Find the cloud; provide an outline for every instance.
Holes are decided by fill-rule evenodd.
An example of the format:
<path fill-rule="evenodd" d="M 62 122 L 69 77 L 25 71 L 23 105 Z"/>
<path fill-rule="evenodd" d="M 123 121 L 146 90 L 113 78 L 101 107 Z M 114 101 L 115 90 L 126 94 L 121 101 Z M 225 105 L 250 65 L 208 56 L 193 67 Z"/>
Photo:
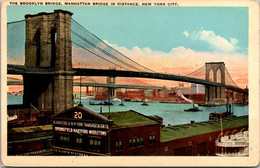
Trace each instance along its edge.
<path fill-rule="evenodd" d="M 141 48 L 136 46 L 131 49 L 129 49 L 123 46 L 119 46 L 115 44 L 111 44 L 106 41 L 106 43 L 128 57 L 133 60 L 140 64 L 153 70 L 160 73 L 175 74 L 185 75 L 190 73 L 196 70 L 205 65 L 205 62 L 224 62 L 230 74 L 235 82 L 239 85 L 237 86 L 244 87 L 248 84 L 246 83 L 248 76 L 248 56 L 244 54 L 234 53 L 226 53 L 218 51 L 210 52 L 201 52 L 190 49 L 183 46 L 180 46 L 173 48 L 168 52 L 159 51 L 153 50 L 148 47 Z M 87 64 L 83 67 L 98 68 L 105 69 L 108 67 L 103 65 L 106 61 L 98 60 L 97 56 L 87 53 L 83 55 L 88 55 L 88 58 L 84 58 L 84 60 L 75 60 L 72 62 L 83 62 Z M 160 83 L 166 86 L 175 86 L 169 81 L 164 81 L 156 80 L 150 84 L 158 83 L 156 85 L 160 86 Z M 76 54 L 80 54 L 85 53 L 79 48 L 73 47 L 73 56 L 75 59 Z M 237 44 L 236 39 L 231 39 L 232 43 Z M 241 69 L 243 69 L 243 73 L 241 73 Z M 246 80 L 240 80 L 245 78 Z M 78 59 L 81 58 L 79 55 Z M 179 83 L 178 81 L 174 83 Z"/>
<path fill-rule="evenodd" d="M 226 38 L 219 36 L 221 35 L 216 35 L 213 31 L 209 30 L 205 30 L 201 29 L 200 31 L 193 31 L 189 36 L 189 32 L 185 31 L 186 32 L 183 32 L 186 37 L 190 37 L 193 40 L 198 40 L 207 42 L 211 47 L 213 51 L 217 51 L 225 53 L 234 53 L 239 47 L 237 46 L 238 42 L 239 41 L 235 38 L 230 38 L 230 40 L 224 39 Z"/>
<path fill-rule="evenodd" d="M 184 31 L 183 34 L 187 37 L 189 37 L 189 32 L 188 31 Z"/>
<path fill-rule="evenodd" d="M 106 43 L 113 47 L 117 50 L 140 64 L 145 66 L 157 72 L 173 74 L 179 74 L 184 75 L 188 74 L 205 65 L 205 62 L 224 62 L 228 70 L 232 77 L 235 82 L 242 87 L 248 84 L 243 81 L 247 81 L 248 75 L 248 56 L 244 54 L 234 53 L 227 53 L 218 51 L 210 52 L 201 52 L 197 51 L 181 46 L 174 48 L 169 52 L 157 51 L 152 50 L 148 47 L 140 48 L 136 46 L 131 49 L 127 49 L 126 47 L 119 46 L 112 44 Z M 237 42 L 235 38 L 232 38 L 232 43 L 236 44 Z M 243 73 L 237 73 L 242 67 L 243 69 Z M 241 80 L 235 81 L 242 78 L 247 80 Z"/>

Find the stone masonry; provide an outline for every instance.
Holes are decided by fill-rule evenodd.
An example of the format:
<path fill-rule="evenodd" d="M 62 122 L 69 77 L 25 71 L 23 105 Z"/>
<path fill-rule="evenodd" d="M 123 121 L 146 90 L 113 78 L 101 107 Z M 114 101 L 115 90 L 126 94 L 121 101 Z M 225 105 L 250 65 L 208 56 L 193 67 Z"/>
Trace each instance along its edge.
<path fill-rule="evenodd" d="M 208 62 L 210 63 L 206 63 L 206 74 L 205 79 L 209 81 L 218 82 L 218 83 L 225 84 L 225 66 L 224 62 Z M 205 87 L 205 91 L 206 103 L 211 104 L 225 104 L 226 102 L 225 89 L 224 87 L 206 86 Z M 218 76 L 219 75 L 221 76 Z"/>
<path fill-rule="evenodd" d="M 71 19 L 72 13 L 64 10 L 55 10 L 54 12 L 48 13 L 29 14 L 25 16 L 26 22 L 25 66 L 42 67 L 51 67 L 56 71 L 55 75 L 23 75 L 24 81 L 24 96 L 23 100 L 25 105 L 31 103 L 40 110 L 53 109 L 54 113 L 56 113 L 65 109 L 73 106 L 73 77 L 72 66 L 71 31 L 70 32 L 71 24 Z"/>

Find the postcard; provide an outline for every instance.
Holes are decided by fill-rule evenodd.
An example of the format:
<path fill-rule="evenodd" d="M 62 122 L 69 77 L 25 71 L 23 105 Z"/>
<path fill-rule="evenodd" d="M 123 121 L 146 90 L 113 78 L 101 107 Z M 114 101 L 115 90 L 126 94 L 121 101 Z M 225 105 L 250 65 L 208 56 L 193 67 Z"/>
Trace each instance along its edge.
<path fill-rule="evenodd" d="M 7 166 L 98 166 L 237 166 L 257 166 L 259 162 L 259 5 L 257 1 L 185 1 L 173 0 L 165 1 L 159 0 L 149 1 L 133 0 L 127 1 L 105 0 L 84 0 L 80 1 L 58 0 L 33 1 L 23 0 L 10 1 L 4 0 L 1 5 L 1 147 L 2 165 Z"/>

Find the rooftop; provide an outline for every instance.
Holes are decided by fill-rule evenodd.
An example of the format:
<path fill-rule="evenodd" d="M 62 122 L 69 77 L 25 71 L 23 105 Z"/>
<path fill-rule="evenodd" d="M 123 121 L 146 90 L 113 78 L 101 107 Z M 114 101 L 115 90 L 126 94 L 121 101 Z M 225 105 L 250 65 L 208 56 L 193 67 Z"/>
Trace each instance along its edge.
<path fill-rule="evenodd" d="M 30 133 L 44 131 L 48 131 L 52 130 L 52 125 L 45 125 L 41 126 L 37 126 L 21 127 L 17 127 L 8 129 L 8 134 L 24 133 Z"/>
<path fill-rule="evenodd" d="M 161 130 L 161 142 L 163 142 L 181 138 L 183 138 L 200 134 L 202 134 L 217 131 L 221 129 L 221 125 L 220 120 L 216 121 L 213 121 L 199 122 L 192 124 L 186 124 L 173 126 L 165 127 L 162 129 Z M 223 124 L 223 129 L 233 128 L 236 127 L 248 125 L 248 116 L 240 116 L 242 117 L 237 117 L 225 119 L 223 119 L 222 126 Z"/>
<path fill-rule="evenodd" d="M 159 122 L 151 118 L 134 111 L 130 110 L 130 111 L 115 112 L 111 112 L 110 114 L 111 118 L 110 119 L 114 122 L 112 126 L 113 127 L 121 127 L 134 125 L 138 125 L 154 123 L 158 123 Z M 109 113 L 102 113 L 103 116 L 108 117 L 109 115 Z"/>

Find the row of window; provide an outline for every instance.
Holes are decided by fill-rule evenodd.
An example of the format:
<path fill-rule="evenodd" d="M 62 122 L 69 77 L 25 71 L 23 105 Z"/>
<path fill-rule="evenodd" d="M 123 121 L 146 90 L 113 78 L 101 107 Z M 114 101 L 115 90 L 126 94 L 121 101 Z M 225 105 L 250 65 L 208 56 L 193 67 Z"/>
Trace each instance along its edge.
<path fill-rule="evenodd" d="M 129 141 L 129 148 L 133 148 L 141 146 L 145 145 L 144 144 L 144 137 L 132 137 L 134 138 L 130 138 Z M 115 140 L 115 144 L 116 150 L 122 150 L 122 141 L 120 140 L 116 141 Z M 155 135 L 150 135 L 149 138 L 149 142 L 150 144 L 154 144 L 156 141 Z"/>
<path fill-rule="evenodd" d="M 88 149 L 89 151 L 93 151 L 100 152 L 102 143 L 101 144 L 101 139 L 95 138 L 90 138 L 92 137 L 87 138 L 87 139 L 80 136 L 74 137 L 71 138 L 69 134 L 65 133 L 59 133 L 58 136 L 57 141 L 58 139 L 57 146 L 66 147 L 72 147 L 76 149 Z M 141 146 L 144 146 L 144 137 L 133 137 L 129 139 L 129 148 L 133 148 Z M 122 142 L 123 141 L 119 140 L 115 142 L 115 149 L 118 150 L 122 150 Z M 155 135 L 150 135 L 149 138 L 149 142 L 150 144 L 154 144 L 156 142 L 156 138 Z"/>
<path fill-rule="evenodd" d="M 101 140 L 91 139 L 90 138 L 89 145 L 89 150 L 96 151 L 100 152 L 101 150 Z"/>
<path fill-rule="evenodd" d="M 154 144 L 156 142 L 155 135 L 151 135 L 150 134 L 149 139 L 150 144 Z"/>
<path fill-rule="evenodd" d="M 144 144 L 144 138 L 142 137 L 134 137 L 130 139 L 129 142 L 129 147 L 132 148 L 140 146 L 143 146 Z"/>
<path fill-rule="evenodd" d="M 58 138 L 57 146 L 66 147 L 72 147 L 76 149 L 82 149 L 86 148 L 87 149 L 90 151 L 94 151 L 99 152 L 101 151 L 101 139 L 90 138 L 86 139 L 82 137 L 75 137 L 75 139 L 73 140 L 70 138 L 69 134 L 60 134 L 59 133 Z M 72 142 L 71 141 L 74 141 L 74 144 L 75 145 L 71 145 Z M 84 143 L 83 145 L 84 139 L 86 143 Z"/>

